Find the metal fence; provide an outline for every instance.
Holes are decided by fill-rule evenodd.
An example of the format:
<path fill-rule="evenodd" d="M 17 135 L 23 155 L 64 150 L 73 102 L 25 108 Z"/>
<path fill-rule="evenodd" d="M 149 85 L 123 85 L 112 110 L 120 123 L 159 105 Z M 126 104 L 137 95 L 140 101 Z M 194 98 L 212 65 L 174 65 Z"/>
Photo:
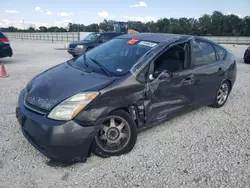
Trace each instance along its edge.
<path fill-rule="evenodd" d="M 15 39 L 28 40 L 38 40 L 54 42 L 58 41 L 67 42 L 79 41 L 79 40 L 84 38 L 87 35 L 91 33 L 92 32 L 63 32 L 53 33 L 49 32 L 43 33 L 19 33 L 5 32 L 6 36 L 11 40 Z M 240 37 L 222 36 L 203 36 L 203 37 L 214 41 L 219 43 L 226 44 L 250 44 L 250 37 Z"/>
<path fill-rule="evenodd" d="M 223 44 L 250 44 L 250 37 L 242 37 L 244 36 L 237 37 L 231 36 L 233 37 L 229 36 L 203 36 L 203 37 L 216 42 Z"/>
<path fill-rule="evenodd" d="M 54 42 L 58 41 L 67 42 L 79 41 L 80 39 L 80 32 L 60 32 L 54 33 L 50 32 L 42 33 L 25 33 L 5 32 L 7 33 L 3 33 L 11 40 L 15 39 L 28 40 L 37 40 Z"/>

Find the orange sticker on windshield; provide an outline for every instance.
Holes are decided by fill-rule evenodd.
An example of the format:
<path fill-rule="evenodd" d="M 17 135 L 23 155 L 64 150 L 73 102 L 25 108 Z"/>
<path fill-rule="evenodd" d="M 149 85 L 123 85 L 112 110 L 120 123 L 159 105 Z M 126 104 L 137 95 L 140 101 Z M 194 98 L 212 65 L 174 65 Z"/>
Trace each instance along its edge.
<path fill-rule="evenodd" d="M 127 44 L 134 44 L 138 42 L 140 40 L 134 39 L 132 39 L 128 41 Z"/>

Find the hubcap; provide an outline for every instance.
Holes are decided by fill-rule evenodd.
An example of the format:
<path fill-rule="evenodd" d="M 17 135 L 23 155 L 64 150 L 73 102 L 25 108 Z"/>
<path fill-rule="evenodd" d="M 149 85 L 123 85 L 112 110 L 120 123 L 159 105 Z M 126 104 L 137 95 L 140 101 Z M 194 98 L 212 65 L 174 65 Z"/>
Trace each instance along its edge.
<path fill-rule="evenodd" d="M 224 104 L 227 99 L 228 95 L 228 90 L 229 92 L 227 83 L 223 83 L 220 88 L 217 94 L 217 101 L 219 105 L 220 105 Z"/>
<path fill-rule="evenodd" d="M 100 147 L 105 151 L 108 152 L 117 152 L 122 150 L 128 143 L 130 139 L 131 135 L 131 131 L 127 121 L 122 118 L 118 116 L 109 116 L 103 121 L 102 126 L 103 124 L 103 128 L 99 133 L 99 135 L 95 138 L 98 145 Z"/>
<path fill-rule="evenodd" d="M 120 134 L 119 130 L 116 128 L 112 128 L 114 127 L 108 129 L 106 134 L 107 138 L 107 139 L 115 141 L 116 140 L 117 140 Z"/>

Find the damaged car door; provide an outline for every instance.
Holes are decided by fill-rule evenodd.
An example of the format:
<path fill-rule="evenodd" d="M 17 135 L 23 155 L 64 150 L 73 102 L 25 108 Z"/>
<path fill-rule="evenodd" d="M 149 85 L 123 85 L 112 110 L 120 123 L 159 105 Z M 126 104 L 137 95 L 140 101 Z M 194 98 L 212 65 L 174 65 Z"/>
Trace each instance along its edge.
<path fill-rule="evenodd" d="M 179 113 L 185 111 L 191 107 L 193 102 L 195 99 L 193 94 L 196 92 L 193 84 L 194 80 L 193 74 L 191 69 L 190 56 L 190 46 L 189 41 L 182 43 L 173 45 L 168 48 L 159 54 L 150 64 L 148 76 L 148 81 L 146 87 L 145 113 L 147 126 L 153 126 L 160 123 L 164 122 L 172 116 Z"/>

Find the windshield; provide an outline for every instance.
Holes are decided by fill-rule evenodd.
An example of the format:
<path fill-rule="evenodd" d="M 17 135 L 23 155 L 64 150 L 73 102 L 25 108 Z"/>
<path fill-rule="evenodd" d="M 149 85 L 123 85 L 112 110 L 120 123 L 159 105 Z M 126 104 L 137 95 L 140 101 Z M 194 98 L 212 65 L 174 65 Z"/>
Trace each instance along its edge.
<path fill-rule="evenodd" d="M 99 72 L 104 74 L 108 73 L 115 76 L 120 76 L 128 73 L 131 68 L 144 54 L 157 45 L 157 43 L 145 41 L 140 41 L 132 39 L 123 39 L 117 38 L 103 44 L 89 51 L 84 55 L 80 56 L 74 63 L 76 66 L 85 68 L 88 67 L 94 68 L 95 72 Z"/>
<path fill-rule="evenodd" d="M 101 35 L 97 33 L 93 33 L 88 35 L 82 40 L 87 41 L 93 41 L 97 39 L 97 38 Z"/>

